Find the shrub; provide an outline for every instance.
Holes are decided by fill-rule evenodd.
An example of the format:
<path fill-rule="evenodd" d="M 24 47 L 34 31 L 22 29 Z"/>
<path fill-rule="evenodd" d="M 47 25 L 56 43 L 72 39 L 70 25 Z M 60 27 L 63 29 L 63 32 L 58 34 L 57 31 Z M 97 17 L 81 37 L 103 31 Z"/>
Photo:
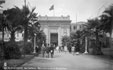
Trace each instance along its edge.
<path fill-rule="evenodd" d="M 17 59 L 21 57 L 21 53 L 18 45 L 17 45 L 13 43 L 9 43 L 4 45 L 6 46 L 5 50 L 5 58 L 8 59 Z"/>
<path fill-rule="evenodd" d="M 26 43 L 24 47 L 23 48 L 25 54 L 31 54 L 33 51 L 33 47 L 31 43 Z"/>

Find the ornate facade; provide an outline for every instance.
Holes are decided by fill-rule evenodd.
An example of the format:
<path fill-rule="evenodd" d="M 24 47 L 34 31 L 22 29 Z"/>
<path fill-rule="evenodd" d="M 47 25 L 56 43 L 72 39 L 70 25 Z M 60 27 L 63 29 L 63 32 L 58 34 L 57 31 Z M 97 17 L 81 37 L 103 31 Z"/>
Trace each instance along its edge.
<path fill-rule="evenodd" d="M 39 15 L 38 20 L 41 25 L 41 28 L 44 32 L 46 35 L 46 43 L 51 44 L 51 43 L 61 46 L 62 44 L 62 37 L 65 35 L 70 36 L 70 27 L 71 23 L 70 16 L 68 16 L 64 17 L 64 16 L 59 17 L 53 16 L 55 17 L 45 16 L 40 16 Z"/>

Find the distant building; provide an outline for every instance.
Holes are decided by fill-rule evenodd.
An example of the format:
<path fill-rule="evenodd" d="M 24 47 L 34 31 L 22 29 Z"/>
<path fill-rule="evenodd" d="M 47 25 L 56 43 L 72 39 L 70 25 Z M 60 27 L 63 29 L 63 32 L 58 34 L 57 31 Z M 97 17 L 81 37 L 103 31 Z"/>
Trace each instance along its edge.
<path fill-rule="evenodd" d="M 24 36 L 23 32 L 16 31 L 15 34 L 15 40 L 16 42 L 21 41 L 23 41 L 23 34 Z M 10 41 L 11 36 L 11 32 L 10 31 L 6 31 L 5 29 L 4 34 L 4 41 L 6 42 Z M 2 32 L 0 30 L 0 40 L 2 40 Z"/>
<path fill-rule="evenodd" d="M 24 37 L 24 32 L 16 31 L 15 34 L 15 40 L 16 42 L 21 41 L 23 41 Z"/>
<path fill-rule="evenodd" d="M 39 15 L 38 20 L 41 25 L 41 28 L 44 32 L 46 35 L 46 42 L 49 44 L 54 43 L 52 44 L 60 45 L 58 46 L 62 45 L 62 37 L 65 35 L 70 36 L 70 25 L 71 23 L 70 16 L 63 16 L 59 17 L 55 16 L 54 17 L 48 16 L 40 16 Z"/>
<path fill-rule="evenodd" d="M 4 34 L 4 41 L 7 41 L 5 42 L 10 41 L 10 32 L 5 31 Z M 0 32 L 0 40 L 2 40 L 2 32 Z"/>
<path fill-rule="evenodd" d="M 87 22 L 78 22 L 76 23 L 71 23 L 71 24 L 70 28 L 71 32 L 76 32 L 78 30 L 83 30 L 84 26 L 84 24 Z"/>

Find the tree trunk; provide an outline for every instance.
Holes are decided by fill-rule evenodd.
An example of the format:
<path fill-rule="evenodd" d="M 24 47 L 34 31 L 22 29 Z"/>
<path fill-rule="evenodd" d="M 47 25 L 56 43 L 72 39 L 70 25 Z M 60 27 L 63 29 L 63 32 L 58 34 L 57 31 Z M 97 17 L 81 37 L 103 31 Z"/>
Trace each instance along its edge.
<path fill-rule="evenodd" d="M 2 48 L 1 52 L 2 50 L 1 56 L 2 54 L 2 58 L 0 59 L 4 59 L 5 54 L 4 53 L 5 48 L 4 45 L 4 27 L 2 25 L 2 43 L 1 50 Z"/>
<path fill-rule="evenodd" d="M 14 43 L 15 41 L 15 31 L 11 31 L 11 40 L 10 38 L 11 43 Z"/>
<path fill-rule="evenodd" d="M 23 49 L 26 45 L 27 44 L 28 36 L 28 30 L 27 26 L 28 28 L 27 24 L 25 23 L 27 25 L 23 26 L 25 27 L 24 32 L 24 46 Z M 23 50 L 23 54 L 25 58 L 25 53 L 24 49 Z"/>
<path fill-rule="evenodd" d="M 28 30 L 27 26 L 25 26 L 24 33 L 24 41 L 26 44 L 28 37 Z"/>

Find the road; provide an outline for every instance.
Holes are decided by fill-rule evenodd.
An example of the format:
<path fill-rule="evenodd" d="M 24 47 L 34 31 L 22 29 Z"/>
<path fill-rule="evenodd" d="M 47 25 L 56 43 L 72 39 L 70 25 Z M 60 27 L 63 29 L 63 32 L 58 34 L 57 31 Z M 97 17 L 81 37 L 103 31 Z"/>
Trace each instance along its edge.
<path fill-rule="evenodd" d="M 33 66 L 34 67 L 39 67 L 39 69 L 37 70 L 113 70 L 113 60 L 102 58 L 96 56 L 90 55 L 81 54 L 79 55 L 74 55 L 73 57 L 73 55 L 69 53 L 65 53 L 63 52 L 61 53 L 55 52 L 54 58 L 45 58 L 41 57 L 41 55 L 37 57 L 36 57 L 30 61 L 24 64 L 23 66 L 29 67 Z"/>

